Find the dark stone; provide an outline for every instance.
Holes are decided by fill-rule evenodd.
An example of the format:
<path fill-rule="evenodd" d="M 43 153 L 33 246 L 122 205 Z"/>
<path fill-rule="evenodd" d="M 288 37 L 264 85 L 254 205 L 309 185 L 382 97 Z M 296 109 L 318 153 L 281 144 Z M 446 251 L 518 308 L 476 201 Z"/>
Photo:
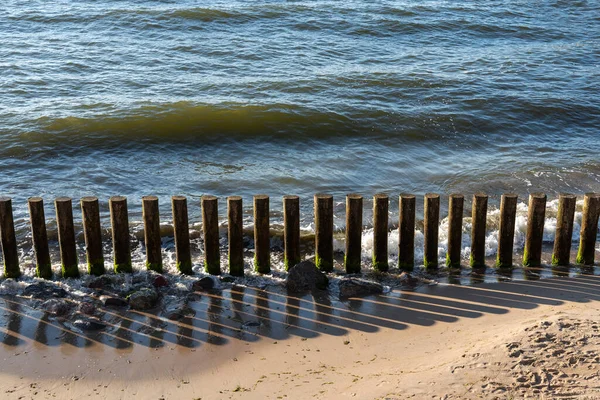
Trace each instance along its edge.
<path fill-rule="evenodd" d="M 221 276 L 220 279 L 221 282 L 227 283 L 231 283 L 235 282 L 236 278 L 232 276 Z"/>
<path fill-rule="evenodd" d="M 45 311 L 49 313 L 53 314 L 57 316 L 63 316 L 67 315 L 71 312 L 72 306 L 67 300 L 61 299 L 53 298 L 44 302 L 41 307 Z"/>
<path fill-rule="evenodd" d="M 102 289 L 112 284 L 112 280 L 107 276 L 101 276 L 96 278 L 92 279 L 88 285 L 89 288 L 96 289 Z"/>
<path fill-rule="evenodd" d="M 54 285 L 47 283 L 43 282 L 39 282 L 30 285 L 25 288 L 23 292 L 23 296 L 29 296 L 35 299 L 64 298 L 69 294 L 63 289 Z"/>
<path fill-rule="evenodd" d="M 408 273 L 406 272 L 402 272 L 399 277 L 400 282 L 405 285 L 414 286 L 420 281 L 416 278 L 415 278 Z"/>
<path fill-rule="evenodd" d="M 344 298 L 347 297 L 357 297 L 377 294 L 381 294 L 383 291 L 383 286 L 379 283 L 367 281 L 362 279 L 356 278 L 347 278 L 349 279 L 344 279 L 339 282 L 339 296 Z"/>
<path fill-rule="evenodd" d="M 93 303 L 89 302 L 81 302 L 78 307 L 78 311 L 83 314 L 90 315 L 92 315 L 96 313 L 96 307 Z"/>
<path fill-rule="evenodd" d="M 161 275 L 159 275 L 154 278 L 152 285 L 157 288 L 161 287 L 165 287 L 169 285 L 169 283 L 167 279 L 163 276 Z"/>
<path fill-rule="evenodd" d="M 100 300 L 104 306 L 120 307 L 124 307 L 128 305 L 128 302 L 124 299 L 119 297 L 107 296 L 102 296 L 101 295 Z"/>
<path fill-rule="evenodd" d="M 215 285 L 215 281 L 210 277 L 205 277 L 195 281 L 192 285 L 192 290 L 195 291 L 205 290 L 209 290 L 213 289 Z"/>
<path fill-rule="evenodd" d="M 163 298 L 164 310 L 164 314 L 169 320 L 173 320 L 177 321 L 182 319 L 186 317 L 195 315 L 195 311 L 190 307 L 188 305 L 188 300 L 187 296 L 183 298 L 176 296 L 166 296 Z"/>
<path fill-rule="evenodd" d="M 323 290 L 327 289 L 328 279 L 324 272 L 319 270 L 313 262 L 309 261 L 303 261 L 289 269 L 288 276 L 286 280 L 286 285 L 289 292 L 299 292 L 317 289 Z"/>
<path fill-rule="evenodd" d="M 155 307 L 157 303 L 158 299 L 158 293 L 153 289 L 143 288 L 133 293 L 128 297 L 130 308 L 136 310 L 147 310 Z"/>
<path fill-rule="evenodd" d="M 97 319 L 87 318 L 82 318 L 74 321 L 73 326 L 81 330 L 88 331 L 96 331 L 104 329 L 107 325 Z"/>
<path fill-rule="evenodd" d="M 248 328 L 249 327 L 260 327 L 260 325 L 261 325 L 259 321 L 249 321 L 245 323 L 241 326 Z"/>

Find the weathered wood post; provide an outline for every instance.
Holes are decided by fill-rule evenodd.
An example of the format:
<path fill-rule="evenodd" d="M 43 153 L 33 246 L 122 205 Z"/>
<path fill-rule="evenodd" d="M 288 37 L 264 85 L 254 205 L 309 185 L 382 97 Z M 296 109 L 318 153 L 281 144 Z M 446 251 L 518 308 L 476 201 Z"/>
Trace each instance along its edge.
<path fill-rule="evenodd" d="M 204 195 L 201 200 L 202 206 L 202 213 L 204 240 L 204 261 L 205 271 L 212 275 L 220 275 L 220 255 L 219 236 L 218 213 L 218 198 L 214 196 Z"/>
<path fill-rule="evenodd" d="M 501 198 L 500 213 L 500 223 L 498 237 L 498 250 L 496 263 L 496 267 L 501 268 L 511 268 L 513 264 L 513 256 L 514 236 L 518 195 L 510 193 L 508 194 L 503 194 Z"/>
<path fill-rule="evenodd" d="M 89 274 L 98 276 L 105 273 L 104 258 L 102 245 L 101 226 L 98 197 L 83 197 L 80 201 L 82 212 L 82 218 L 84 233 L 84 238 L 86 246 L 86 255 Z"/>
<path fill-rule="evenodd" d="M 65 278 L 75 278 L 79 276 L 78 264 L 74 228 L 72 206 L 72 199 L 68 197 L 59 197 L 55 199 L 55 204 L 60 252 L 61 257 L 62 275 Z"/>
<path fill-rule="evenodd" d="M 344 261 L 346 272 L 350 274 L 355 273 L 360 273 L 361 267 L 361 257 L 362 247 L 361 243 L 362 235 L 362 224 L 363 202 L 362 196 L 355 194 L 348 194 L 346 197 L 346 248 Z"/>
<path fill-rule="evenodd" d="M 472 236 L 470 262 L 471 268 L 485 268 L 485 250 L 486 226 L 488 196 L 482 193 L 477 193 L 473 195 L 472 214 Z"/>
<path fill-rule="evenodd" d="M 557 266 L 569 266 L 570 262 L 570 255 L 574 220 L 574 216 L 576 203 L 576 196 L 571 194 L 559 194 L 559 202 L 555 238 L 552 259 L 552 265 Z"/>
<path fill-rule="evenodd" d="M 160 224 L 159 207 L 158 196 L 144 196 L 142 199 L 144 227 L 144 234 L 146 250 L 146 265 L 147 269 L 162 273 L 163 265 L 161 249 Z"/>
<path fill-rule="evenodd" d="M 385 194 L 375 194 L 373 201 L 373 248 L 372 259 L 373 267 L 375 270 L 383 272 L 388 271 L 389 267 L 388 260 L 388 225 L 389 197 Z"/>
<path fill-rule="evenodd" d="M 315 263 L 318 268 L 325 272 L 333 271 L 333 196 L 324 194 L 317 194 L 314 196 L 315 240 Z"/>
<path fill-rule="evenodd" d="M 269 206 L 269 197 L 266 195 L 254 195 L 254 227 L 255 255 L 254 260 L 256 272 L 263 273 L 270 273 L 270 241 Z"/>
<path fill-rule="evenodd" d="M 401 194 L 399 200 L 399 243 L 398 266 L 401 269 L 407 271 L 412 271 L 414 268 L 414 248 L 415 230 L 416 208 L 416 197 L 411 194 Z"/>
<path fill-rule="evenodd" d="M 52 276 L 51 262 L 49 252 L 45 215 L 44 211 L 43 200 L 41 197 L 30 197 L 28 200 L 28 205 L 30 216 L 30 220 L 32 232 L 32 240 L 36 261 L 36 276 L 45 279 L 50 279 Z"/>
<path fill-rule="evenodd" d="M 2 250 L 4 262 L 4 276 L 7 278 L 17 278 L 21 275 L 19 265 L 19 261 L 15 233 L 11 199 L 6 197 L 0 197 L 0 233 L 2 246 Z"/>
<path fill-rule="evenodd" d="M 464 196 L 461 194 L 451 194 L 449 197 L 448 233 L 448 246 L 446 258 L 446 266 L 450 268 L 460 268 L 461 264 L 462 234 L 462 228 L 464 205 Z"/>
<path fill-rule="evenodd" d="M 229 267 L 229 273 L 233 276 L 244 276 L 243 243 L 243 209 L 242 198 L 239 196 L 231 196 L 227 198 L 228 206 L 228 245 Z"/>
<path fill-rule="evenodd" d="M 438 245 L 439 223 L 440 195 L 427 192 L 424 199 L 424 258 L 423 262 L 426 269 L 434 269 L 438 268 Z"/>
<path fill-rule="evenodd" d="M 128 218 L 127 199 L 123 196 L 112 196 L 109 200 L 109 205 L 111 221 L 113 246 L 114 266 L 116 273 L 132 273 L 132 268 Z"/>
<path fill-rule="evenodd" d="M 598 225 L 598 220 L 600 216 L 600 194 L 596 193 L 586 193 L 584 197 L 583 211 L 579 247 L 577 257 L 577 263 L 585 265 L 594 265 L 595 248 Z"/>
<path fill-rule="evenodd" d="M 300 253 L 300 221 L 299 200 L 299 196 L 283 196 L 284 222 L 284 266 L 286 271 L 300 262 L 301 258 Z"/>
<path fill-rule="evenodd" d="M 193 274 L 191 257 L 189 233 L 189 227 L 187 201 L 186 196 L 172 196 L 171 202 L 172 202 L 173 223 L 176 252 L 176 262 L 177 268 L 182 274 L 191 275 Z"/>
<path fill-rule="evenodd" d="M 547 196 L 542 193 L 533 193 L 529 195 L 528 217 L 528 221 L 525 245 L 523 259 L 523 265 L 526 267 L 537 267 L 541 265 L 542 244 L 546 203 Z"/>

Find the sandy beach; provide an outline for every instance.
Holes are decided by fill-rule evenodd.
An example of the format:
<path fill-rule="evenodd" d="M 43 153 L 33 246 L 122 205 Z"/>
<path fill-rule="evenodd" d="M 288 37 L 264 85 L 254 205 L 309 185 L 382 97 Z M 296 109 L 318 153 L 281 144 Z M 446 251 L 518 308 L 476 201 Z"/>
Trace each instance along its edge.
<path fill-rule="evenodd" d="M 341 398 L 376 399 L 490 399 L 529 398 L 552 399 L 600 399 L 599 353 L 600 349 L 600 276 L 581 276 L 533 281 L 520 281 L 472 286 L 432 285 L 417 292 L 393 291 L 384 295 L 336 301 L 320 296 L 289 297 L 275 291 L 250 289 L 203 293 L 194 305 L 195 314 L 176 322 L 163 320 L 151 314 L 137 313 L 137 317 L 114 314 L 118 325 L 106 332 L 82 333 L 64 329 L 64 325 L 29 310 L 21 300 L 3 297 L 0 302 L 7 324 L 2 326 L 0 390 L 4 399 L 88 398 L 115 399 L 135 398 L 140 399 L 268 399 Z"/>

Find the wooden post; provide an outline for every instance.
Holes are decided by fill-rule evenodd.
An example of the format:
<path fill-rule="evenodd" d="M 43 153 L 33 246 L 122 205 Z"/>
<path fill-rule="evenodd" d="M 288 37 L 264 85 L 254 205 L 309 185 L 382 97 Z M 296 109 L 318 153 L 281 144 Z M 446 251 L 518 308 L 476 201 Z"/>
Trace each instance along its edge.
<path fill-rule="evenodd" d="M 219 236 L 218 213 L 218 198 L 210 195 L 204 195 L 201 200 L 202 206 L 203 231 L 204 235 L 204 263 L 205 271 L 212 275 L 220 275 L 220 255 Z"/>
<path fill-rule="evenodd" d="M 0 197 L 0 232 L 4 262 L 4 277 L 9 278 L 17 278 L 21 275 L 19 266 L 19 262 L 14 225 L 11 199 L 6 197 Z"/>
<path fill-rule="evenodd" d="M 256 272 L 263 273 L 270 273 L 270 240 L 269 207 L 269 197 L 266 195 L 254 195 L 254 229 L 255 251 L 254 263 Z"/>
<path fill-rule="evenodd" d="M 600 214 L 600 194 L 596 193 L 586 193 L 584 197 L 583 214 L 580 235 L 580 241 L 577 258 L 577 263 L 585 265 L 594 265 L 595 248 L 598 225 L 598 221 Z"/>
<path fill-rule="evenodd" d="M 74 228 L 72 206 L 72 200 L 68 197 L 57 197 L 55 201 L 56 214 L 58 230 L 58 234 L 63 278 L 75 278 L 79 276 L 78 264 Z"/>
<path fill-rule="evenodd" d="M 385 194 L 375 194 L 373 201 L 373 251 L 372 258 L 373 268 L 378 271 L 385 272 L 389 270 L 388 257 L 388 221 L 389 197 Z"/>
<path fill-rule="evenodd" d="M 423 262 L 426 269 L 434 269 L 438 268 L 438 245 L 439 223 L 440 198 L 438 194 L 429 193 L 425 195 L 424 204 L 424 258 Z"/>
<path fill-rule="evenodd" d="M 127 201 L 126 197 L 120 196 L 114 196 L 109 199 L 110 216 L 111 218 L 114 262 L 115 273 L 131 273 L 132 269 L 128 217 Z"/>
<path fill-rule="evenodd" d="M 414 195 L 410 194 L 401 194 L 399 200 L 399 244 L 398 267 L 403 270 L 408 271 L 412 271 L 414 268 L 414 250 L 416 203 L 416 199 Z"/>
<path fill-rule="evenodd" d="M 44 209 L 42 197 L 30 197 L 28 200 L 28 204 L 32 233 L 32 239 L 36 262 L 36 276 L 45 279 L 51 279 L 52 275 L 51 262 L 50 258 Z"/>
<path fill-rule="evenodd" d="M 496 264 L 497 268 L 511 268 L 513 264 L 513 254 L 514 236 L 518 196 L 515 194 L 503 194 L 501 198 L 500 213 L 500 224 L 498 236 L 498 250 Z"/>
<path fill-rule="evenodd" d="M 571 194 L 559 194 L 559 202 L 555 238 L 552 259 L 552 265 L 557 266 L 569 266 L 570 262 L 570 255 L 572 240 L 574 217 L 576 202 L 576 196 Z"/>
<path fill-rule="evenodd" d="M 99 203 L 97 197 L 83 197 L 80 202 L 82 211 L 82 218 L 86 248 L 86 254 L 89 274 L 98 276 L 105 273 L 104 260 L 102 244 L 101 228 L 99 208 Z"/>
<path fill-rule="evenodd" d="M 297 264 L 301 261 L 300 250 L 300 221 L 299 200 L 299 196 L 283 196 L 284 222 L 284 266 L 286 271 Z"/>
<path fill-rule="evenodd" d="M 472 268 L 485 268 L 485 250 L 486 226 L 488 196 L 482 193 L 477 193 L 473 195 L 472 214 L 472 234 L 470 264 Z"/>
<path fill-rule="evenodd" d="M 162 273 L 163 267 L 161 248 L 160 226 L 159 205 L 158 196 L 144 196 L 142 199 L 144 227 L 144 234 L 146 250 L 146 265 L 147 269 Z"/>
<path fill-rule="evenodd" d="M 361 269 L 361 258 L 362 248 L 361 244 L 362 234 L 362 224 L 363 202 L 362 196 L 355 194 L 350 194 L 346 196 L 346 248 L 344 261 L 346 272 L 350 274 L 355 273 L 360 273 Z"/>
<path fill-rule="evenodd" d="M 239 196 L 231 196 L 227 198 L 228 206 L 228 242 L 229 264 L 229 273 L 234 276 L 244 276 L 244 266 L 243 253 L 244 249 L 243 244 L 243 215 L 242 198 Z"/>
<path fill-rule="evenodd" d="M 529 195 L 528 217 L 528 221 L 525 245 L 523 259 L 523 265 L 526 267 L 537 267 L 541 265 L 541 260 L 543 233 L 544 225 L 546 202 L 546 195 L 542 193 L 533 193 Z"/>
<path fill-rule="evenodd" d="M 450 268 L 460 268 L 461 264 L 462 234 L 462 226 L 464 206 L 464 196 L 461 194 L 451 194 L 449 197 L 448 233 L 448 246 L 446 258 L 446 266 Z"/>
<path fill-rule="evenodd" d="M 187 204 L 187 200 L 185 196 L 172 196 L 172 207 L 173 219 L 174 235 L 176 251 L 176 262 L 177 268 L 182 274 L 193 275 L 191 256 L 189 234 L 188 211 Z"/>
<path fill-rule="evenodd" d="M 329 272 L 333 271 L 333 196 L 324 194 L 316 194 L 314 197 L 315 241 L 315 263 L 318 268 L 325 272 Z"/>

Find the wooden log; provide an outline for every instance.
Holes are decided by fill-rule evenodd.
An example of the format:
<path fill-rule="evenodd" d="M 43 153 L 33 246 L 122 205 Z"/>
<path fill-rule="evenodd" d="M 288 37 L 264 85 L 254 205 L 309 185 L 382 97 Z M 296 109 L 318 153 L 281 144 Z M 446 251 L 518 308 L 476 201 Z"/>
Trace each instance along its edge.
<path fill-rule="evenodd" d="M 486 227 L 488 196 L 482 193 L 477 193 L 473 195 L 472 214 L 471 246 L 470 265 L 473 268 L 485 268 L 485 249 Z"/>
<path fill-rule="evenodd" d="M 101 225 L 100 218 L 99 203 L 97 197 L 83 197 L 80 201 L 82 212 L 82 218 L 86 248 L 86 255 L 89 274 L 98 276 L 105 273 L 104 259 L 102 243 Z"/>
<path fill-rule="evenodd" d="M 201 200 L 202 206 L 203 233 L 204 235 L 204 263 L 205 271 L 212 275 L 220 275 L 220 255 L 219 236 L 218 213 L 218 198 L 210 195 L 204 195 Z"/>
<path fill-rule="evenodd" d="M 12 208 L 12 202 L 10 198 L 4 197 L 0 197 L 0 237 L 2 245 L 2 250 L 4 262 L 4 277 L 9 278 L 18 278 L 21 274 L 19 266 L 19 262 L 14 223 Z"/>
<path fill-rule="evenodd" d="M 464 196 L 461 194 L 451 194 L 449 197 L 448 233 L 448 248 L 446 258 L 446 266 L 450 268 L 460 268 L 461 264 L 462 234 L 462 226 L 464 206 Z"/>
<path fill-rule="evenodd" d="M 385 272 L 389 270 L 388 255 L 388 226 L 389 198 L 387 194 L 375 194 L 373 201 L 373 248 L 372 261 L 374 269 L 381 272 Z"/>
<path fill-rule="evenodd" d="M 425 195 L 424 202 L 424 258 L 423 263 L 426 269 L 438 269 L 438 246 L 439 224 L 440 200 L 440 196 L 437 194 L 429 193 Z"/>
<path fill-rule="evenodd" d="M 406 271 L 412 271 L 414 268 L 414 248 L 415 230 L 416 208 L 416 197 L 411 194 L 401 194 L 399 200 L 399 242 L 398 265 L 399 268 Z"/>
<path fill-rule="evenodd" d="M 72 202 L 71 198 L 67 197 L 59 197 L 55 199 L 55 205 L 58 231 L 58 235 L 61 259 L 61 268 L 63 278 L 75 278 L 79 276 L 78 263 L 73 219 Z"/>
<path fill-rule="evenodd" d="M 570 262 L 570 257 L 573 229 L 575 208 L 576 206 L 576 196 L 571 194 L 559 194 L 559 202 L 555 238 L 552 259 L 552 265 L 557 266 L 569 266 Z"/>
<path fill-rule="evenodd" d="M 256 272 L 263 273 L 270 273 L 270 234 L 269 211 L 269 196 L 265 195 L 254 195 L 254 228 L 255 250 L 255 255 L 254 260 Z"/>
<path fill-rule="evenodd" d="M 315 241 L 315 263 L 318 268 L 325 272 L 333 271 L 333 196 L 325 194 L 316 194 L 314 197 Z"/>
<path fill-rule="evenodd" d="M 283 199 L 284 221 L 284 266 L 286 271 L 297 264 L 301 261 L 300 250 L 300 221 L 299 198 L 298 196 L 284 196 Z"/>
<path fill-rule="evenodd" d="M 228 242 L 229 264 L 229 273 L 234 276 L 244 276 L 244 263 L 243 254 L 244 250 L 243 243 L 243 209 L 242 198 L 239 196 L 231 196 L 227 198 L 228 208 Z"/>
<path fill-rule="evenodd" d="M 144 227 L 144 233 L 146 252 L 146 265 L 147 269 L 162 273 L 163 268 L 163 264 L 161 248 L 160 223 L 158 196 L 144 196 L 142 199 Z"/>
<path fill-rule="evenodd" d="M 172 196 L 172 207 L 173 219 L 174 235 L 176 251 L 176 265 L 181 274 L 193 275 L 191 256 L 189 233 L 188 211 L 187 204 L 187 200 L 185 196 Z"/>
<path fill-rule="evenodd" d="M 584 199 L 582 221 L 580 235 L 580 240 L 576 262 L 585 265 L 594 265 L 596 239 L 598 227 L 598 222 L 600 215 L 600 194 L 596 193 L 586 193 Z"/>
<path fill-rule="evenodd" d="M 513 256 L 514 236 L 518 196 L 515 194 L 503 194 L 501 198 L 500 213 L 500 223 L 498 237 L 498 250 L 496 263 L 496 267 L 501 268 L 511 268 L 513 264 Z"/>
<path fill-rule="evenodd" d="M 51 262 L 49 252 L 46 224 L 43 200 L 41 197 L 30 197 L 28 200 L 28 204 L 32 234 L 32 242 L 34 250 L 36 262 L 36 276 L 45 279 L 51 279 L 52 275 Z"/>
<path fill-rule="evenodd" d="M 112 230 L 113 251 L 114 259 L 114 267 L 116 273 L 131 273 L 132 269 L 128 216 L 127 201 L 126 197 L 120 196 L 114 196 L 109 199 L 109 205 Z"/>
<path fill-rule="evenodd" d="M 362 196 L 355 194 L 350 194 L 346 196 L 346 245 L 344 262 L 346 271 L 347 274 L 360 273 L 361 269 L 361 259 L 362 247 L 361 243 L 362 237 L 362 226 L 363 200 Z"/>
<path fill-rule="evenodd" d="M 523 259 L 523 265 L 526 267 L 537 267 L 541 265 L 542 244 L 546 203 L 547 196 L 542 193 L 533 193 L 529 195 L 528 218 L 528 222 Z"/>

